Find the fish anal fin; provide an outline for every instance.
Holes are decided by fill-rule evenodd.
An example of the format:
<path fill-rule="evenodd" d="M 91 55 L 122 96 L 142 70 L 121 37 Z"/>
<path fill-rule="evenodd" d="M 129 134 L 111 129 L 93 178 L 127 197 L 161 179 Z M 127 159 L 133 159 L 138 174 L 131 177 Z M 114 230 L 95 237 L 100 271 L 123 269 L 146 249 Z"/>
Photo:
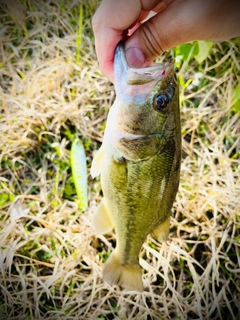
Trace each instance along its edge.
<path fill-rule="evenodd" d="M 102 145 L 95 155 L 93 159 L 90 171 L 92 178 L 94 178 L 101 174 L 102 164 L 103 166 L 103 161 L 104 151 Z"/>
<path fill-rule="evenodd" d="M 166 241 L 168 237 L 170 225 L 170 216 L 168 216 L 163 222 L 154 229 L 152 233 L 153 235 L 159 242 Z"/>
<path fill-rule="evenodd" d="M 130 266 L 121 264 L 118 258 L 117 251 L 117 249 L 115 249 L 105 264 L 103 270 L 103 278 L 106 282 L 112 286 L 114 285 L 118 285 L 125 289 L 130 290 L 141 292 L 144 290 L 142 280 L 140 265 Z"/>
<path fill-rule="evenodd" d="M 108 212 L 105 199 L 103 198 L 101 202 L 97 208 L 96 211 L 93 216 L 92 222 L 92 226 L 94 230 L 97 234 L 105 234 L 110 232 L 113 228 L 113 224 Z"/>

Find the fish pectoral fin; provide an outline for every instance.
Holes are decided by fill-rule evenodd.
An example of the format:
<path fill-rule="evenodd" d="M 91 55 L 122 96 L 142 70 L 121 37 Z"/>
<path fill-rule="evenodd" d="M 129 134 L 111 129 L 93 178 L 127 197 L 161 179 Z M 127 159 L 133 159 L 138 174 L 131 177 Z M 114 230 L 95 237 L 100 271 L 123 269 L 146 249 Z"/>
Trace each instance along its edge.
<path fill-rule="evenodd" d="M 139 265 L 131 266 L 121 264 L 118 258 L 117 249 L 115 249 L 105 264 L 103 270 L 103 278 L 106 282 L 112 286 L 113 285 L 118 285 L 126 289 L 141 292 L 144 290 L 142 280 L 141 274 L 141 270 Z"/>
<path fill-rule="evenodd" d="M 93 230 L 94 228 L 95 233 L 100 234 L 105 234 L 110 232 L 113 228 L 113 224 L 107 209 L 106 202 L 104 197 L 93 216 L 92 224 Z"/>
<path fill-rule="evenodd" d="M 163 222 L 154 229 L 152 233 L 153 235 L 159 242 L 166 241 L 168 237 L 170 225 L 170 216 L 168 216 Z"/>
<path fill-rule="evenodd" d="M 104 151 L 102 145 L 99 150 L 97 152 L 93 159 L 92 164 L 90 171 L 92 178 L 94 178 L 101 174 L 101 171 L 103 163 L 103 159 Z"/>

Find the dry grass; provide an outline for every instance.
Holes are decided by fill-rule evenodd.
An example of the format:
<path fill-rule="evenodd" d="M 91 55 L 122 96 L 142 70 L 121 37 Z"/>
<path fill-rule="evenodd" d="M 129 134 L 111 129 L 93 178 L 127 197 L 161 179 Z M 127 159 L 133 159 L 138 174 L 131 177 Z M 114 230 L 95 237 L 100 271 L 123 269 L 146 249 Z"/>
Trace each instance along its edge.
<path fill-rule="evenodd" d="M 115 234 L 110 234 L 106 237 L 96 237 L 91 228 L 91 216 L 101 198 L 100 181 L 89 178 L 89 208 L 83 215 L 78 209 L 69 163 L 70 146 L 76 135 L 84 141 L 89 169 L 94 151 L 100 146 L 107 112 L 114 99 L 114 88 L 101 74 L 98 67 L 91 28 L 91 17 L 97 5 L 96 1 L 92 0 L 84 8 L 83 31 L 82 38 L 76 33 L 79 29 L 79 1 L 6 1 L 0 2 L 0 62 L 0 151 L 0 229 L 0 319 L 240 319 L 240 281 L 240 116 L 232 110 L 232 93 L 240 79 L 240 38 L 234 41 L 214 44 L 211 55 L 200 67 L 194 59 L 182 64 L 177 74 L 184 84 L 201 70 L 204 79 L 198 86 L 181 84 L 181 109 L 183 140 L 183 156 L 180 188 L 174 206 L 169 242 L 159 244 L 149 236 L 143 247 L 140 260 L 143 270 L 143 278 L 146 292 L 139 294 L 110 287 L 101 279 L 102 266 L 115 244 Z M 82 41 L 80 53 L 77 49 L 77 38 Z M 24 215 L 16 220 L 12 219 L 16 213 Z"/>

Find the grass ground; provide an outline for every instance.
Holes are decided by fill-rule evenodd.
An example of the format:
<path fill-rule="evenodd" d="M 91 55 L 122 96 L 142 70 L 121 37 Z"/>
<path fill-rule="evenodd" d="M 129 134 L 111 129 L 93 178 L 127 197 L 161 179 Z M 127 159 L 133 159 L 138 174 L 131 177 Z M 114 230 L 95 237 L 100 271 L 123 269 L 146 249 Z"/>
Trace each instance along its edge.
<path fill-rule="evenodd" d="M 1 0 L 0 5 L 0 236 L 0 319 L 7 319 L 205 319 L 240 319 L 240 126 L 238 86 L 240 79 L 240 39 L 213 44 L 204 60 L 199 64 L 199 58 L 192 50 L 194 45 L 182 46 L 171 52 L 177 57 L 183 140 L 183 154 L 180 186 L 171 217 L 171 230 L 168 242 L 160 244 L 150 237 L 144 243 L 140 259 L 146 292 L 138 294 L 110 287 L 101 279 L 102 266 L 115 244 L 115 233 L 97 237 L 91 228 L 91 217 L 102 196 L 99 180 L 88 179 L 89 187 L 89 207 L 83 214 L 78 208 L 76 192 L 72 179 L 69 159 L 71 144 L 75 137 L 81 137 L 86 149 L 88 173 L 95 150 L 101 145 L 107 113 L 114 100 L 114 88 L 100 72 L 97 62 L 91 25 L 91 18 L 98 2 L 93 0 L 82 6 L 79 1 L 59 1 Z"/>

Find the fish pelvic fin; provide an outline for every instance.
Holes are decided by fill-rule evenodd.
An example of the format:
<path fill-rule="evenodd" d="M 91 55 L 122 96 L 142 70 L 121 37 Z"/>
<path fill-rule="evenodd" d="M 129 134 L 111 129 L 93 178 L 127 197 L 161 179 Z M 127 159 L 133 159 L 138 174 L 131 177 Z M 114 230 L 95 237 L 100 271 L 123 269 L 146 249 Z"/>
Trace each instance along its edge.
<path fill-rule="evenodd" d="M 93 216 L 92 223 L 92 227 L 96 234 L 105 234 L 110 232 L 113 228 L 113 224 L 107 209 L 106 202 L 105 198 L 103 198 L 96 211 Z"/>
<path fill-rule="evenodd" d="M 168 216 L 163 222 L 154 229 L 152 233 L 153 235 L 159 242 L 166 241 L 168 237 L 170 225 L 170 216 Z"/>
<path fill-rule="evenodd" d="M 94 178 L 101 174 L 101 171 L 103 163 L 103 157 L 104 153 L 102 145 L 95 155 L 93 159 L 90 171 L 92 178 Z"/>
<path fill-rule="evenodd" d="M 130 266 L 121 264 L 118 258 L 118 256 L 117 249 L 115 249 L 105 264 L 103 270 L 103 278 L 106 282 L 112 286 L 113 285 L 118 285 L 125 289 L 130 290 L 141 292 L 144 290 L 142 280 L 140 265 Z"/>

